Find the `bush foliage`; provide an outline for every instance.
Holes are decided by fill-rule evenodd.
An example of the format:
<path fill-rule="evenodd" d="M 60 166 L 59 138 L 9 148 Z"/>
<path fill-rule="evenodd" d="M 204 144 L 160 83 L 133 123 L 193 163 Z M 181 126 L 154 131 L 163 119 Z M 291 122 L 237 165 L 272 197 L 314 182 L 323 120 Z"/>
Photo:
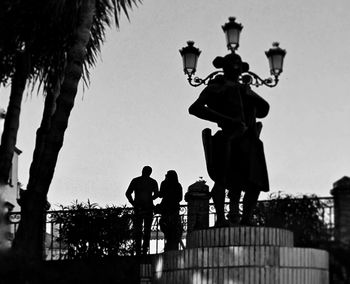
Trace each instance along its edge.
<path fill-rule="evenodd" d="M 54 215 L 52 222 L 59 224 L 59 236 L 57 241 L 62 243 L 67 250 L 67 254 L 68 258 L 79 258 L 133 255 L 134 251 L 132 219 L 133 221 L 133 211 L 125 207 L 113 207 L 102 208 L 94 203 L 80 203 L 76 202 L 69 206 L 61 206 L 61 210 Z M 331 236 L 329 229 L 324 219 L 324 212 L 327 205 L 321 200 L 314 195 L 303 195 L 297 197 L 279 192 L 270 194 L 269 200 L 258 202 L 255 212 L 254 217 L 256 225 L 260 226 L 284 228 L 294 232 L 294 241 L 296 246 L 303 247 L 322 247 L 322 245 L 330 240 Z"/>
<path fill-rule="evenodd" d="M 296 197 L 288 194 L 279 192 L 270 194 L 269 200 L 265 202 L 258 202 L 254 216 L 256 224 L 260 226 L 283 228 L 290 230 L 294 232 L 294 241 L 296 246 L 305 247 L 320 247 L 325 242 L 330 241 L 330 233 L 327 225 L 323 217 L 326 204 L 315 195 L 304 195 Z"/>
<path fill-rule="evenodd" d="M 77 259 L 94 257 L 121 256 L 132 255 L 134 250 L 134 245 L 132 239 L 132 210 L 125 207 L 108 207 L 103 209 L 93 202 L 81 203 L 77 202 L 69 206 L 61 206 L 62 210 L 53 216 L 53 222 L 60 224 L 59 229 L 59 236 L 56 241 L 63 243 L 67 250 L 67 257 Z"/>

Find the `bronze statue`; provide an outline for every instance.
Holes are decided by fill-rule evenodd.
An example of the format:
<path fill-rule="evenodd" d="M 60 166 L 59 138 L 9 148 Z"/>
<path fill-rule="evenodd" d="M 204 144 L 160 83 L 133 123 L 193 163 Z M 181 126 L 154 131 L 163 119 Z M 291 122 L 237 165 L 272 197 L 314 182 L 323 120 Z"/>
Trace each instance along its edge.
<path fill-rule="evenodd" d="M 199 97 L 189 108 L 189 113 L 203 119 L 216 123 L 221 130 L 217 131 L 214 136 L 211 136 L 211 129 L 203 129 L 203 141 L 208 173 L 210 177 L 215 183 L 211 192 L 217 215 L 216 227 L 239 224 L 239 203 L 242 191 L 246 192 L 243 199 L 243 214 L 240 221 L 240 225 L 251 225 L 251 216 L 261 191 L 269 191 L 269 186 L 267 170 L 262 141 L 258 138 L 262 127 L 262 122 L 257 122 L 255 118 L 264 118 L 268 114 L 269 104 L 262 98 L 250 89 L 248 85 L 239 82 L 240 75 L 249 70 L 249 65 L 241 60 L 240 56 L 235 53 L 215 58 L 212 64 L 217 68 L 222 68 L 224 74 L 216 76 L 201 93 Z M 227 188 L 230 201 L 230 211 L 226 220 L 224 211 L 225 193 Z"/>

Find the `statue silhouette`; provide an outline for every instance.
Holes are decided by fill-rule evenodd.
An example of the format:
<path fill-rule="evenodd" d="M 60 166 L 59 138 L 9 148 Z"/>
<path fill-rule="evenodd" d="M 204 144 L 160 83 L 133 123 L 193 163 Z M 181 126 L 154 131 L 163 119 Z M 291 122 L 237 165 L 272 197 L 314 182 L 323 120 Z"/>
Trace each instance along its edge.
<path fill-rule="evenodd" d="M 239 83 L 240 74 L 249 70 L 249 65 L 241 60 L 240 56 L 236 54 L 230 54 L 223 57 L 214 58 L 213 65 L 217 68 L 222 68 L 224 73 L 215 77 L 201 93 L 199 97 L 189 108 L 189 113 L 199 118 L 216 123 L 221 130 L 217 131 L 214 136 L 211 136 L 211 129 L 203 129 L 203 141 L 208 173 L 210 177 L 215 183 L 211 193 L 217 215 L 216 227 L 238 224 L 239 220 L 239 203 L 242 191 L 246 192 L 243 199 L 243 214 L 239 224 L 250 225 L 253 211 L 261 191 L 269 191 L 269 183 L 262 141 L 258 138 L 263 124 L 255 119 L 264 117 L 268 114 L 269 104 L 262 98 L 250 89 L 248 85 Z M 230 211 L 228 215 L 229 222 L 225 219 L 224 206 L 226 189 L 228 189 L 230 201 Z"/>

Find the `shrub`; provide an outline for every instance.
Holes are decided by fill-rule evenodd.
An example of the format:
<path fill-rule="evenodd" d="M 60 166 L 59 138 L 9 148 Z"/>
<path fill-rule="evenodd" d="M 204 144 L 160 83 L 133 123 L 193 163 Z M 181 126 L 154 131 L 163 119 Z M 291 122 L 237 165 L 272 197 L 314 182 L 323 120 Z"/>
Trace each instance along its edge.
<path fill-rule="evenodd" d="M 325 204 L 315 195 L 304 195 L 297 197 L 279 192 L 271 194 L 268 201 L 264 202 L 258 202 L 254 216 L 257 225 L 271 227 L 275 227 L 288 229 L 294 232 L 294 241 L 296 246 L 307 247 L 318 247 L 323 243 L 329 241 L 330 235 L 327 225 L 322 217 Z"/>
<path fill-rule="evenodd" d="M 60 224 L 58 229 L 59 235 L 57 241 L 63 243 L 67 250 L 67 257 L 77 259 L 94 257 L 121 256 L 132 255 L 134 250 L 134 245 L 132 239 L 132 211 L 125 207 L 108 207 L 103 209 L 96 204 L 92 204 L 88 201 L 87 203 L 81 203 L 77 202 L 69 206 L 61 206 L 62 210 L 53 216 L 52 222 Z"/>

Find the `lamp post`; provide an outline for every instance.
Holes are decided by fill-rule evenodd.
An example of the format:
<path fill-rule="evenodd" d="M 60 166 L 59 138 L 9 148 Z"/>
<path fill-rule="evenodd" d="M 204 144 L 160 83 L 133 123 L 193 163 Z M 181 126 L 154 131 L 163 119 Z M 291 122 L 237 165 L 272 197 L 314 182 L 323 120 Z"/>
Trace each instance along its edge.
<path fill-rule="evenodd" d="M 285 50 L 280 48 L 278 42 L 274 42 L 272 48 L 265 52 L 269 62 L 271 77 L 264 79 L 252 71 L 243 72 L 240 77 L 239 81 L 244 84 L 257 86 L 256 87 L 264 85 L 270 87 L 275 87 L 278 83 L 280 74 L 283 72 L 283 63 L 286 52 Z M 183 61 L 183 70 L 188 79 L 189 84 L 194 87 L 197 87 L 203 84 L 207 85 L 210 80 L 223 71 L 215 71 L 211 73 L 203 79 L 198 77 L 193 77 L 196 71 L 198 59 L 201 52 L 197 47 L 195 47 L 193 41 L 188 41 L 186 47 L 183 47 L 180 51 Z M 228 22 L 223 25 L 222 28 L 225 34 L 227 47 L 232 53 L 235 53 L 239 46 L 240 33 L 243 27 L 240 23 L 237 23 L 235 17 L 230 17 Z"/>

